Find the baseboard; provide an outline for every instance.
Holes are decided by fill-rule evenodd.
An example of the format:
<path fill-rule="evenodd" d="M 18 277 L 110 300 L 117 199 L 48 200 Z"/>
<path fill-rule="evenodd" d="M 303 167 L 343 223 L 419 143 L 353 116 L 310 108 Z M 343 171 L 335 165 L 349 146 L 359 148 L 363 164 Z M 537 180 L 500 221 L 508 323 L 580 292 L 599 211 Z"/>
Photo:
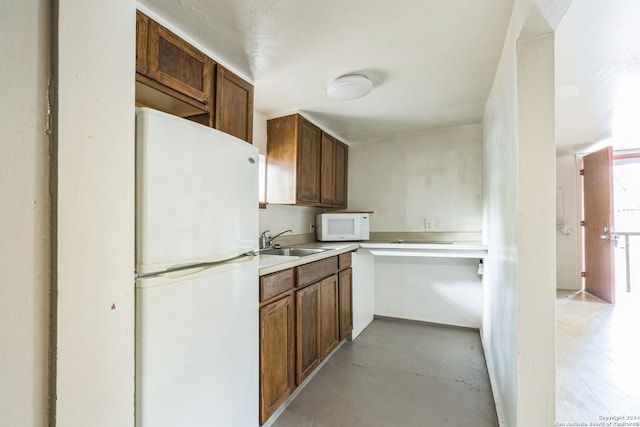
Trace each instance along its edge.
<path fill-rule="evenodd" d="M 482 329 L 479 330 L 480 336 L 481 344 L 486 365 L 493 397 L 499 427 L 505 427 L 507 426 L 504 415 L 504 407 L 502 402 L 496 391 L 494 376 L 493 372 L 495 372 L 492 364 L 487 356 L 486 348 L 482 331 Z"/>
<path fill-rule="evenodd" d="M 408 323 L 419 324 L 431 326 L 435 326 L 448 328 L 465 330 L 477 332 L 480 331 L 480 328 L 469 326 L 456 325 L 441 323 L 426 321 L 412 319 L 400 318 L 391 316 L 387 316 L 374 314 L 373 320 L 379 319 L 382 320 L 389 320 Z"/>

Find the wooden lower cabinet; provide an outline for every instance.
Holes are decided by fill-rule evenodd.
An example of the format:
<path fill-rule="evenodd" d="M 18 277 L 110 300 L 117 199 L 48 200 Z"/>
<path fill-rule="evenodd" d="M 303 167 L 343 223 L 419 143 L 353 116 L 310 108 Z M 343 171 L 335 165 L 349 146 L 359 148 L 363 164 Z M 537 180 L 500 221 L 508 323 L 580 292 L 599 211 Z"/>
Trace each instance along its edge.
<path fill-rule="evenodd" d="M 338 295 L 338 276 L 335 274 L 322 280 L 319 284 L 319 350 L 321 360 L 331 353 L 339 343 Z"/>
<path fill-rule="evenodd" d="M 338 294 L 338 276 L 334 274 L 318 282 L 296 292 L 296 322 L 297 358 L 296 381 L 298 386 L 315 368 L 339 343 Z"/>
<path fill-rule="evenodd" d="M 287 399 L 296 387 L 302 383 L 338 345 L 351 330 L 351 253 L 320 260 L 291 269 L 281 271 L 260 277 L 260 425 L 264 424 Z"/>
<path fill-rule="evenodd" d="M 347 269 L 339 272 L 338 277 L 339 313 L 339 325 L 340 331 L 339 340 L 341 341 L 349 336 L 352 331 L 353 327 L 352 300 L 352 268 Z"/>
<path fill-rule="evenodd" d="M 295 387 L 294 350 L 294 306 L 293 296 L 290 294 L 282 298 L 261 307 L 259 319 L 260 325 L 260 424 L 264 423 L 292 393 Z"/>
<path fill-rule="evenodd" d="M 318 343 L 319 329 L 319 284 L 314 284 L 307 287 L 296 292 L 296 384 L 299 385 L 313 370 L 319 364 L 320 356 Z"/>

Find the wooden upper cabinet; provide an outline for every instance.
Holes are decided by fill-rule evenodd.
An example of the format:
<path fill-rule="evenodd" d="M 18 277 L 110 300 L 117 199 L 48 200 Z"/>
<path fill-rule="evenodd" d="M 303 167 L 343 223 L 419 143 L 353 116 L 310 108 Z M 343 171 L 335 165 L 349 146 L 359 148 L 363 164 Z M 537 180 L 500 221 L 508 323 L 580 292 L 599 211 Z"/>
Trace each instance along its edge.
<path fill-rule="evenodd" d="M 148 58 L 149 56 L 148 75 L 155 80 L 206 105 L 211 105 L 213 74 L 215 63 L 203 53 L 151 19 L 149 25 Z"/>
<path fill-rule="evenodd" d="M 253 86 L 215 62 L 210 58 L 190 44 L 137 10 L 136 15 L 136 105 L 149 107 L 192 120 L 207 126 L 213 127 L 251 143 L 253 131 Z"/>
<path fill-rule="evenodd" d="M 334 151 L 334 193 L 333 206 L 336 207 L 346 208 L 347 206 L 348 169 L 348 146 L 340 141 L 336 140 Z"/>
<path fill-rule="evenodd" d="M 251 143 L 253 131 L 253 86 L 218 64 L 216 74 L 215 128 Z"/>
<path fill-rule="evenodd" d="M 347 208 L 347 180 L 348 146 L 326 133 L 309 121 L 297 114 L 288 116 L 269 120 L 267 124 L 268 141 L 267 146 L 267 202 L 273 204 L 282 204 Z"/>
<path fill-rule="evenodd" d="M 323 132 L 322 137 L 321 174 L 321 205 L 330 206 L 335 203 L 335 155 L 336 139 Z"/>
<path fill-rule="evenodd" d="M 297 200 L 305 204 L 316 205 L 320 202 L 320 172 L 321 139 L 322 133 L 320 129 L 304 118 L 300 117 L 300 135 L 298 147 L 297 194 Z"/>
<path fill-rule="evenodd" d="M 323 132 L 322 140 L 321 171 L 321 205 L 328 207 L 337 207 L 346 208 L 347 204 L 347 174 L 348 152 L 348 146 L 329 135 Z"/>
<path fill-rule="evenodd" d="M 320 183 L 321 177 L 320 163 L 322 136 L 322 131 L 316 126 L 297 114 L 268 120 L 267 127 L 268 138 L 267 149 L 267 203 L 314 206 L 320 206 Z"/>
<path fill-rule="evenodd" d="M 148 65 L 148 40 L 149 18 L 145 15 L 137 11 L 136 14 L 136 72 L 147 75 Z"/>

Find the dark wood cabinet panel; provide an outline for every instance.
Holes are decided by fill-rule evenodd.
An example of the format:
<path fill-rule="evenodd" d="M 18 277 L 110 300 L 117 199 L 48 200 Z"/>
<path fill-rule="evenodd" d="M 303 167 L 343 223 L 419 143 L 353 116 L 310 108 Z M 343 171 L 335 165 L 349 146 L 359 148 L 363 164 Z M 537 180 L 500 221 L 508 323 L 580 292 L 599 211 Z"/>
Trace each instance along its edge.
<path fill-rule="evenodd" d="M 322 137 L 321 174 L 321 204 L 327 206 L 331 206 L 335 204 L 335 188 L 335 153 L 336 139 L 323 132 Z"/>
<path fill-rule="evenodd" d="M 318 205 L 320 202 L 320 181 L 321 177 L 320 164 L 321 147 L 322 139 L 321 140 L 322 133 L 320 129 L 304 118 L 300 118 L 300 135 L 298 149 L 297 191 L 297 200 L 303 204 Z"/>
<path fill-rule="evenodd" d="M 333 274 L 338 270 L 338 257 L 335 256 L 299 266 L 296 273 L 297 275 L 296 286 L 300 288 L 313 283 L 317 282 L 323 278 Z"/>
<path fill-rule="evenodd" d="M 213 127 L 251 143 L 253 134 L 253 86 L 214 61 L 196 48 L 141 12 L 136 11 L 136 105 L 149 107 L 185 118 L 207 126 Z"/>
<path fill-rule="evenodd" d="M 334 188 L 333 207 L 347 208 L 348 167 L 348 145 L 336 140 L 334 150 Z"/>
<path fill-rule="evenodd" d="M 253 86 L 218 64 L 216 74 L 215 128 L 246 141 L 252 144 L 253 126 Z"/>
<path fill-rule="evenodd" d="M 340 328 L 339 340 L 341 341 L 349 336 L 353 328 L 352 299 L 352 268 L 347 269 L 339 272 L 338 277 L 338 294 L 339 306 L 338 310 L 339 316 L 339 330 Z"/>
<path fill-rule="evenodd" d="M 321 205 L 328 207 L 337 207 L 346 208 L 347 204 L 347 166 L 348 146 L 327 134 L 323 132 L 322 141 L 321 170 Z"/>
<path fill-rule="evenodd" d="M 347 253 L 340 254 L 338 257 L 338 266 L 340 270 L 342 270 L 351 267 L 352 263 L 352 253 L 350 252 L 345 252 Z"/>
<path fill-rule="evenodd" d="M 269 120 L 267 126 L 268 139 L 267 150 L 267 202 L 273 204 L 282 204 L 329 207 L 347 207 L 347 158 L 348 146 L 328 134 L 298 114 L 288 116 Z"/>
<path fill-rule="evenodd" d="M 213 60 L 153 20 L 149 20 L 149 30 L 148 53 L 149 62 L 148 67 L 148 75 L 155 80 L 206 105 L 211 106 L 212 94 L 213 71 L 215 64 Z"/>
<path fill-rule="evenodd" d="M 296 387 L 304 381 L 352 330 L 352 284 L 351 253 L 345 253 L 260 277 L 260 297 L 262 302 L 260 306 L 260 424 L 265 423 L 288 398 Z M 302 280 L 304 287 L 293 288 L 297 280 Z"/>
<path fill-rule="evenodd" d="M 267 133 L 268 137 L 266 163 L 267 202 L 274 204 L 296 204 L 296 181 L 297 159 L 296 154 L 299 129 L 299 119 L 296 115 L 292 115 L 267 121 Z"/>
<path fill-rule="evenodd" d="M 145 15 L 137 11 L 136 14 L 136 72 L 146 75 L 148 68 L 148 36 L 149 18 Z"/>
<path fill-rule="evenodd" d="M 290 294 L 285 297 L 260 308 L 260 424 L 264 423 L 291 394 L 295 387 L 294 348 L 294 311 L 293 298 Z"/>
<path fill-rule="evenodd" d="M 319 284 L 319 351 L 321 360 L 328 356 L 331 352 L 339 343 L 338 295 L 338 276 L 335 274 L 322 280 Z"/>
<path fill-rule="evenodd" d="M 298 385 L 313 371 L 320 361 L 319 340 L 318 342 L 319 330 L 319 286 L 316 284 L 305 288 L 296 292 L 296 384 Z"/>
<path fill-rule="evenodd" d="M 260 277 L 260 287 L 259 292 L 260 298 L 260 302 L 264 302 L 289 290 L 293 289 L 295 280 L 294 269 L 290 269 L 284 270 Z"/>
<path fill-rule="evenodd" d="M 268 120 L 267 127 L 268 140 L 267 147 L 267 202 L 273 204 L 282 204 L 312 206 L 320 206 L 320 183 L 321 177 L 320 162 L 322 138 L 322 133 L 320 129 L 298 114 Z"/>

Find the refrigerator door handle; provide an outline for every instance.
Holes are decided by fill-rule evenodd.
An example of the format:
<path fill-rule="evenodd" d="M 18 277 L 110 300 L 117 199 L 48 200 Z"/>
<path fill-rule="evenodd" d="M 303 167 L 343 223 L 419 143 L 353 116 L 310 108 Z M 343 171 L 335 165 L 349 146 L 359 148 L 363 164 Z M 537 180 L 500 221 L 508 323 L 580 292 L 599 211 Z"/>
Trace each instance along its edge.
<path fill-rule="evenodd" d="M 193 264 L 186 266 L 171 267 L 161 272 L 143 273 L 136 273 L 136 279 L 141 278 L 164 277 L 174 279 L 196 274 L 206 270 L 224 265 L 231 266 L 234 264 L 248 262 L 252 261 L 257 254 L 254 250 L 232 258 L 221 261 L 197 264 Z"/>

